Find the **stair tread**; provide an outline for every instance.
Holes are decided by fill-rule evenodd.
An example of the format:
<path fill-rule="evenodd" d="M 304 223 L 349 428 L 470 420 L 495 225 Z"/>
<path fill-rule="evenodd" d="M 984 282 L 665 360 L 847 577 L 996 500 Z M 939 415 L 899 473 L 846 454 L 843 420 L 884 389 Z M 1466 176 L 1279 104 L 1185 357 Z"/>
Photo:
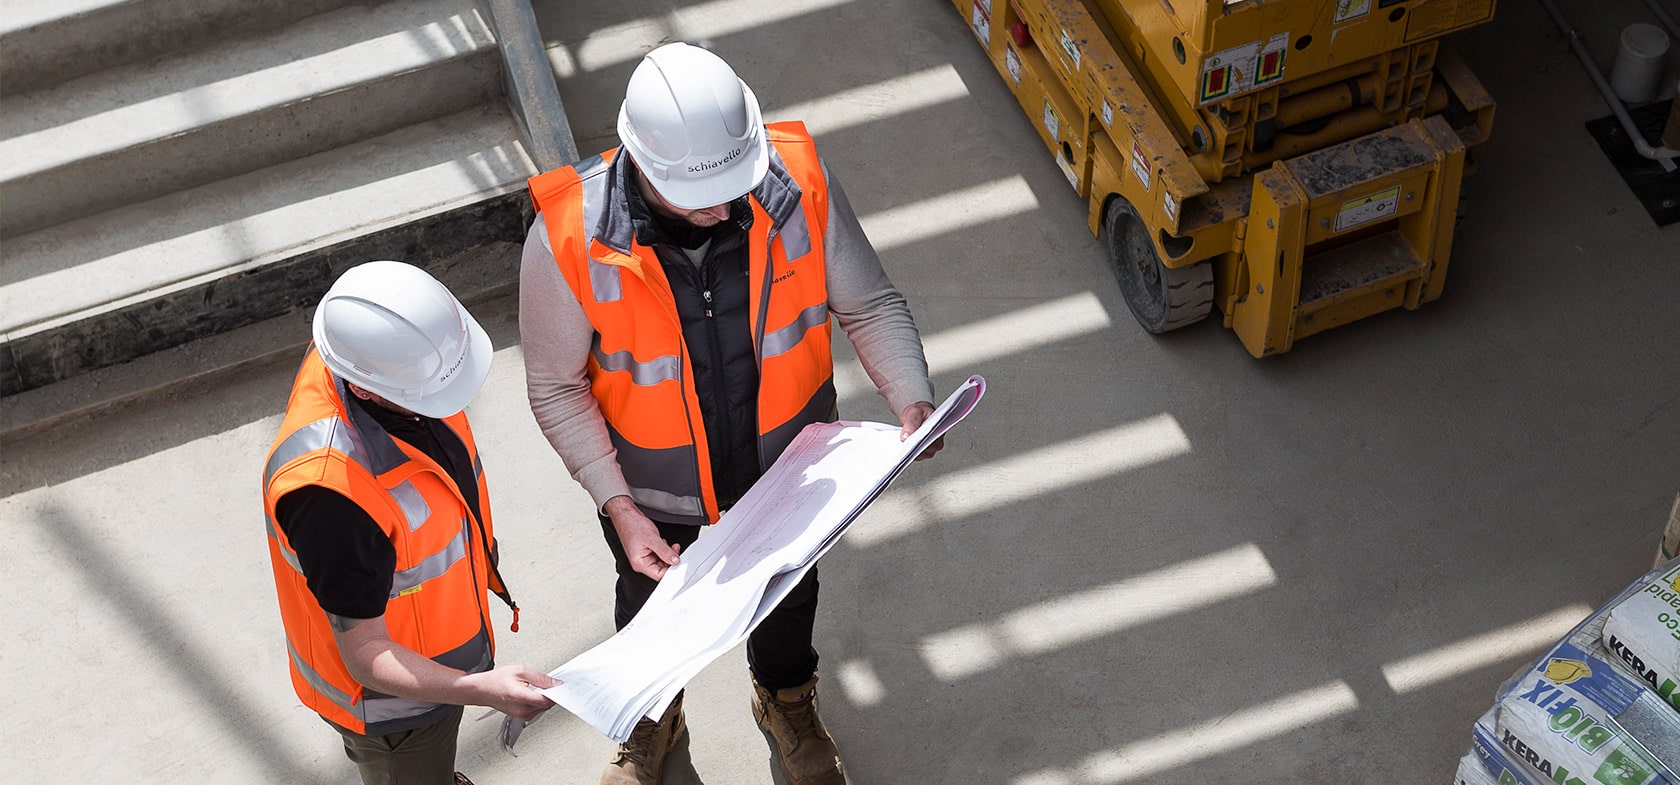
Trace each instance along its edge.
<path fill-rule="evenodd" d="M 1424 263 L 1415 256 L 1397 232 L 1386 232 L 1309 258 L 1303 266 L 1299 298 L 1302 309 L 1329 304 L 1363 292 L 1386 287 L 1398 281 L 1418 276 L 1424 271 Z"/>
<path fill-rule="evenodd" d="M 103 9 L 120 5 L 131 0 L 0 0 L 0 36 L 62 19 L 96 12 Z"/>
<path fill-rule="evenodd" d="M 493 36 L 470 2 L 463 0 L 397 0 L 369 6 L 350 6 L 312 17 L 255 40 L 229 40 L 162 61 L 115 67 L 45 89 L 7 98 L 6 111 L 0 115 L 0 182 L 12 180 L 185 133 L 231 119 L 257 113 L 494 48 Z"/>
<path fill-rule="evenodd" d="M 476 108 L 330 151 L 52 227 L 6 241 L 6 264 L 0 267 L 0 333 L 7 341 L 77 320 L 78 316 L 261 264 L 308 247 L 319 246 L 517 188 L 536 170 L 518 140 L 514 121 L 500 104 Z"/>

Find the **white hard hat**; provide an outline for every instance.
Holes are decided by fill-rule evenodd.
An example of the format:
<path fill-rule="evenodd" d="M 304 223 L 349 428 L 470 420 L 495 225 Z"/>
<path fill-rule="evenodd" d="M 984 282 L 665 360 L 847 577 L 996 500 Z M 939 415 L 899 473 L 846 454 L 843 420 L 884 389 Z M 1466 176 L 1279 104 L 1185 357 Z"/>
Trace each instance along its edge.
<path fill-rule="evenodd" d="M 752 91 L 721 58 L 706 50 L 679 42 L 662 46 L 648 53 L 632 74 L 618 120 L 618 132 L 626 150 L 660 196 L 675 207 L 692 210 L 728 203 L 754 189 L 768 169 L 769 152 L 759 105 Z"/>
<path fill-rule="evenodd" d="M 462 411 L 484 383 L 491 363 L 492 343 L 482 328 L 443 284 L 421 269 L 400 261 L 371 261 L 349 269 L 338 278 L 318 305 L 313 322 L 314 343 L 328 368 L 338 376 L 414 413 L 438 419 Z"/>

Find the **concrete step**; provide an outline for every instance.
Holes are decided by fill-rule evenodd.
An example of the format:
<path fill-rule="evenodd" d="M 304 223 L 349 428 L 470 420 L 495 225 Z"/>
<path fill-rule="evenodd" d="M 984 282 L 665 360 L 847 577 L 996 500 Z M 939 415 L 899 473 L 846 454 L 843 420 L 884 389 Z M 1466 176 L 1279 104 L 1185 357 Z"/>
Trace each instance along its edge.
<path fill-rule="evenodd" d="M 282 2 L 237 3 L 226 0 L 0 0 L 0 94 L 11 96 L 112 67 L 142 61 L 203 44 L 284 26 L 300 19 L 354 3 L 359 0 L 286 0 Z"/>
<path fill-rule="evenodd" d="M 14 237 L 78 218 L 210 183 L 330 149 L 480 104 L 501 92 L 501 81 L 494 37 L 471 0 L 394 0 L 381 4 L 339 8 L 257 36 L 226 40 L 159 60 L 115 67 L 8 99 L 0 121 L 0 190 L 7 208 L 0 215 L 0 237 Z"/>
<path fill-rule="evenodd" d="M 247 369 L 290 358 L 300 358 L 309 340 L 312 306 L 203 337 L 119 364 L 0 399 L 0 444 L 12 442 L 76 418 L 85 417 L 196 384 L 209 384 Z M 454 255 L 419 263 L 446 285 L 466 306 L 476 311 L 480 304 L 516 295 L 521 245 L 515 242 L 491 241 Z"/>
<path fill-rule="evenodd" d="M 9 396 L 313 304 L 341 269 L 370 259 L 389 258 L 421 263 L 495 241 L 520 242 L 529 216 L 522 181 L 535 172 L 505 105 L 496 102 L 353 144 L 33 232 L 6 242 L 6 263 L 0 267 L 0 395 Z"/>

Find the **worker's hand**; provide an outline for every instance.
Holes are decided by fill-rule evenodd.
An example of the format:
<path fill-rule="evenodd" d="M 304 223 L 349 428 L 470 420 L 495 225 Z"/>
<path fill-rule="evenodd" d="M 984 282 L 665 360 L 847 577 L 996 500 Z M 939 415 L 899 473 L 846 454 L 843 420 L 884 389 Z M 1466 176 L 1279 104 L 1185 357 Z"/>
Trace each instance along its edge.
<path fill-rule="evenodd" d="M 679 563 L 678 547 L 670 544 L 660 535 L 657 525 L 637 508 L 629 496 L 617 496 L 607 502 L 604 509 L 613 522 L 616 531 L 629 562 L 634 570 L 655 580 L 660 580 L 669 568 Z"/>
<path fill-rule="evenodd" d="M 900 416 L 902 426 L 900 435 L 901 441 L 909 438 L 926 420 L 933 412 L 935 408 L 931 403 L 923 401 L 911 404 L 904 409 Z M 917 456 L 916 460 L 924 460 L 932 457 L 943 448 L 943 435 L 928 446 Z"/>
<path fill-rule="evenodd" d="M 527 723 L 556 704 L 536 690 L 556 686 L 560 681 L 544 673 L 532 670 L 522 665 L 508 665 L 484 672 L 464 675 L 460 680 L 481 696 L 477 703 L 491 707 Z"/>

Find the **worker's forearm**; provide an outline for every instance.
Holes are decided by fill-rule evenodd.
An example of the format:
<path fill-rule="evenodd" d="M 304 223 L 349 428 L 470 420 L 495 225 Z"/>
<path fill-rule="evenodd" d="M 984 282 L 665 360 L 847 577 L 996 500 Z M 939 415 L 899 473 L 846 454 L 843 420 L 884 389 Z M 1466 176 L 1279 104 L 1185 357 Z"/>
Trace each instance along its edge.
<path fill-rule="evenodd" d="M 441 664 L 393 641 L 382 617 L 373 619 L 346 619 L 336 616 L 331 618 L 335 640 L 342 658 L 352 678 L 365 687 L 384 694 L 426 702 L 465 705 L 490 705 L 491 696 L 481 685 L 484 674 L 470 674 Z"/>
<path fill-rule="evenodd" d="M 347 649 L 341 641 L 340 651 L 353 679 L 367 688 L 390 695 L 428 702 L 464 705 L 488 705 L 486 695 L 473 687 L 473 675 L 440 664 L 386 638 L 382 640 L 366 640 L 353 643 Z"/>

